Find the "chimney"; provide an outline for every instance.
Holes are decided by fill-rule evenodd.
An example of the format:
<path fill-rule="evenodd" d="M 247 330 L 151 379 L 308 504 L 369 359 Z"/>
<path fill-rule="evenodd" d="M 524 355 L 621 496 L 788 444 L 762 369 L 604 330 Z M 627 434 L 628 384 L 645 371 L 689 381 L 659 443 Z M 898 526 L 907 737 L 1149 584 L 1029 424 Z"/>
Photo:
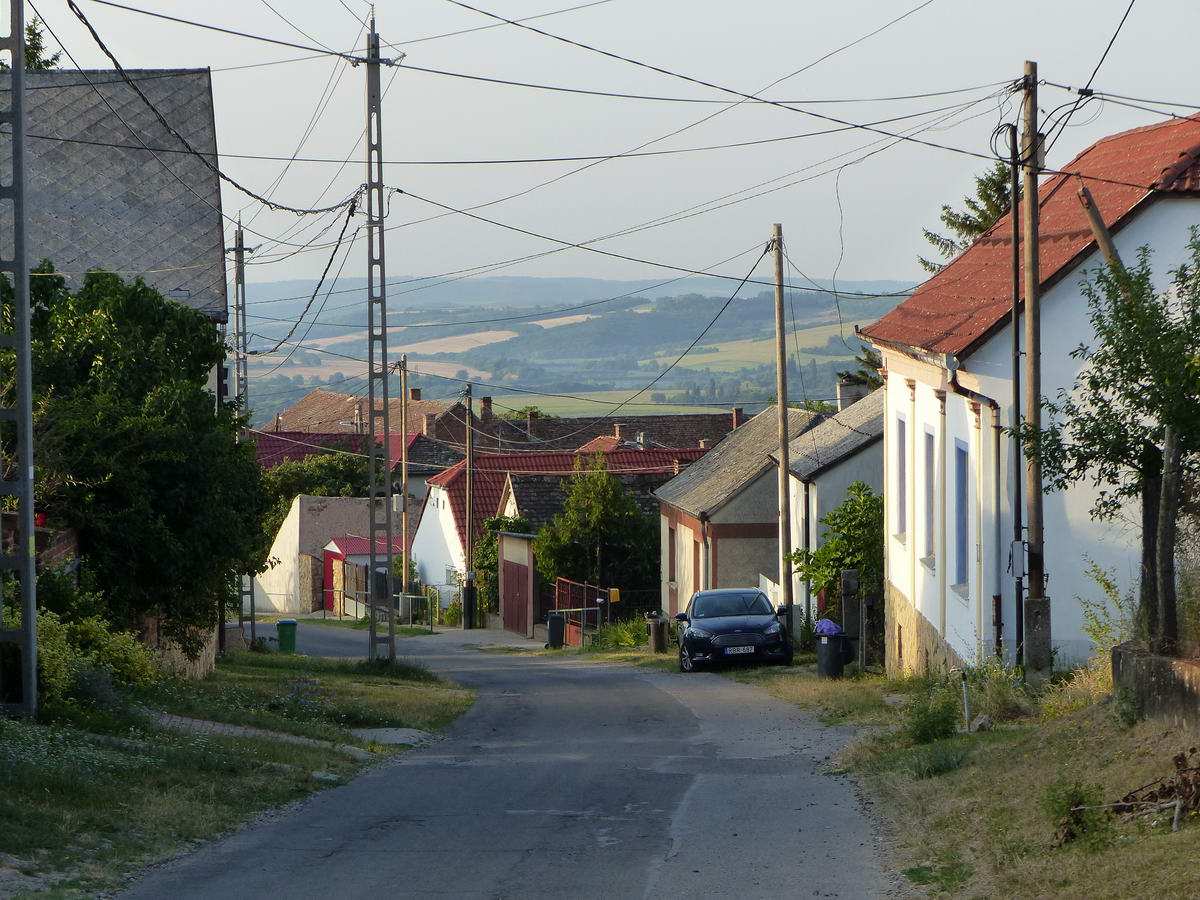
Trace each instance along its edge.
<path fill-rule="evenodd" d="M 623 424 L 617 422 L 614 426 L 614 436 L 619 439 L 623 438 L 622 437 Z"/>
<path fill-rule="evenodd" d="M 435 429 L 436 413 L 426 413 L 423 417 L 421 434 L 429 436 L 430 432 Z"/>
<path fill-rule="evenodd" d="M 711 440 L 707 438 L 699 440 L 699 447 L 702 449 L 708 449 L 711 444 Z"/>
<path fill-rule="evenodd" d="M 646 449 L 647 445 L 646 437 L 645 432 L 638 432 L 636 441 L 640 449 Z"/>
<path fill-rule="evenodd" d="M 492 420 L 493 416 L 492 403 L 492 398 L 488 396 L 480 398 L 480 412 L 479 416 L 480 420 L 483 424 L 489 424 Z"/>
<path fill-rule="evenodd" d="M 409 397 L 410 401 L 421 401 L 421 389 L 418 387 L 409 388 Z"/>
<path fill-rule="evenodd" d="M 680 459 L 673 459 L 673 475 L 679 475 L 681 471 Z"/>
<path fill-rule="evenodd" d="M 281 430 L 282 420 L 282 415 L 277 413 L 275 417 L 274 428 L 275 432 L 279 432 Z"/>
<path fill-rule="evenodd" d="M 734 407 L 732 410 L 732 428 L 735 429 L 744 423 L 745 421 L 744 411 L 742 407 Z"/>
<path fill-rule="evenodd" d="M 837 408 L 839 412 L 866 396 L 870 390 L 868 385 L 841 380 L 836 383 L 836 398 Z"/>

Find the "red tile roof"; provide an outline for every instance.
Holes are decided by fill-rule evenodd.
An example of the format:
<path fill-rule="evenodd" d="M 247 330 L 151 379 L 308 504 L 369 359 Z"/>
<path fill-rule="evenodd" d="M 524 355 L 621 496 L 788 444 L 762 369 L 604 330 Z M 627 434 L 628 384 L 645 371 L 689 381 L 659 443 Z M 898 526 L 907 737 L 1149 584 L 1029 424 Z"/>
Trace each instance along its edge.
<path fill-rule="evenodd" d="M 1039 189 L 1041 231 L 1040 275 L 1045 289 L 1071 272 L 1093 248 L 1095 243 L 1078 196 L 1079 185 L 1087 185 L 1108 228 L 1115 233 L 1143 206 L 1166 194 L 1200 193 L 1200 119 L 1193 117 L 1156 124 L 1113 135 L 1090 146 L 1063 169 L 1070 174 L 1053 175 Z M 963 356 L 973 350 L 1011 315 L 1011 228 L 1007 214 L 973 244 L 883 318 L 861 331 L 864 336 L 874 341 Z"/>
<path fill-rule="evenodd" d="M 474 535 L 481 535 L 483 520 L 497 514 L 503 488 L 508 474 L 572 474 L 577 460 L 587 460 L 590 454 L 575 452 L 531 452 L 476 455 L 473 483 L 474 499 Z M 606 464 L 612 473 L 659 472 L 673 472 L 677 460 L 682 466 L 693 462 L 705 454 L 707 449 L 691 447 L 674 449 L 618 450 L 605 455 Z M 427 484 L 437 485 L 446 489 L 460 540 L 464 540 L 465 502 L 465 460 L 428 479 Z"/>
<path fill-rule="evenodd" d="M 613 435 L 603 435 L 594 438 L 581 445 L 578 449 L 578 452 L 585 453 L 610 452 L 617 449 L 623 442 L 621 439 Z"/>
<path fill-rule="evenodd" d="M 331 539 L 330 543 L 334 544 L 336 550 L 344 556 L 365 556 L 370 554 L 370 539 L 362 536 L 344 536 Z M 393 554 L 401 554 L 403 545 L 401 536 L 393 535 L 392 540 Z M 384 553 L 386 545 L 386 539 L 376 539 L 377 553 Z"/>

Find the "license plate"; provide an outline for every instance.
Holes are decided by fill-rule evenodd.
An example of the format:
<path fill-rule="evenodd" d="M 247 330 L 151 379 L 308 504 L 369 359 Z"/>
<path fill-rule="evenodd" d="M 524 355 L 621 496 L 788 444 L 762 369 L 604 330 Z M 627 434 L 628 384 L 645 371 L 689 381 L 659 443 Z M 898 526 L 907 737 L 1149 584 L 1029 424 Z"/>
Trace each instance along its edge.
<path fill-rule="evenodd" d="M 754 652 L 754 646 L 735 646 L 725 648 L 724 652 L 729 655 L 738 654 L 750 654 Z"/>

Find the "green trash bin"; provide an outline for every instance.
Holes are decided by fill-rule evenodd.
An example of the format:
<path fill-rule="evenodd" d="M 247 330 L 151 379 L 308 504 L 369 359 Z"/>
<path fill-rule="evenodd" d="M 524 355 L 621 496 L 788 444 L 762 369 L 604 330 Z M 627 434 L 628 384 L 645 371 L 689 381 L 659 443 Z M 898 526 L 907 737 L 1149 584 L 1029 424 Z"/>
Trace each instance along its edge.
<path fill-rule="evenodd" d="M 296 643 L 297 621 L 294 619 L 281 619 L 276 622 L 277 630 L 279 651 L 283 653 L 296 653 Z"/>

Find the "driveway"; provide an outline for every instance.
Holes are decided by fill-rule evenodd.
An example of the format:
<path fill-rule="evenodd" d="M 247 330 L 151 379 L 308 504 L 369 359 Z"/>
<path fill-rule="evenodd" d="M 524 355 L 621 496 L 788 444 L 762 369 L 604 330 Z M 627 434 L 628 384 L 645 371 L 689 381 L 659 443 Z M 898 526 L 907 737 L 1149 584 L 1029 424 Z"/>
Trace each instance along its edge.
<path fill-rule="evenodd" d="M 151 872 L 122 895 L 131 898 L 309 898 L 402 896 L 500 900 L 504 898 L 688 898 L 886 897 L 896 888 L 881 868 L 880 832 L 863 812 L 850 779 L 828 773 L 831 755 L 847 736 L 757 689 L 711 674 L 679 675 L 635 668 L 478 650 L 469 644 L 506 642 L 537 646 L 496 632 L 454 632 L 399 640 L 400 652 L 477 691 L 478 702 L 435 743 L 378 767 L 343 786 L 319 794 L 295 810 L 221 840 Z M 299 645 L 331 655 L 363 655 L 365 633 L 301 623 Z"/>

